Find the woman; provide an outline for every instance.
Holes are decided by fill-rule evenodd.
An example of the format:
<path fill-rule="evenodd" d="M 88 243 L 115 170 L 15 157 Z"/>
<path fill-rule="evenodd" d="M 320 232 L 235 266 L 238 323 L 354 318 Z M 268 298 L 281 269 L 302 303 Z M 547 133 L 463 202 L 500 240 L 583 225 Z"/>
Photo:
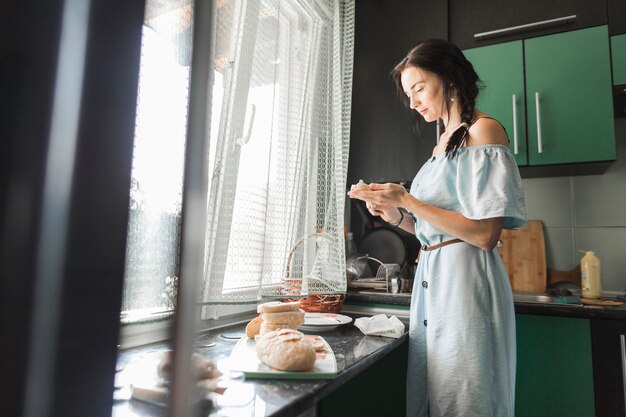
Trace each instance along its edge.
<path fill-rule="evenodd" d="M 515 320 L 512 293 L 505 267 L 495 247 L 503 228 L 519 228 L 526 223 L 522 184 L 517 166 L 508 148 L 508 138 L 502 125 L 475 108 L 479 79 L 471 64 L 457 47 L 444 40 L 427 40 L 418 43 L 391 72 L 396 84 L 407 97 L 409 106 L 429 122 L 441 120 L 446 127 L 430 158 L 416 174 L 409 193 L 398 184 L 370 184 L 370 190 L 349 192 L 352 198 L 364 200 L 371 213 L 394 225 L 414 233 L 422 245 L 411 300 L 407 386 L 407 416 L 454 416 L 497 417 L 514 415 L 515 372 L 516 361 Z"/>

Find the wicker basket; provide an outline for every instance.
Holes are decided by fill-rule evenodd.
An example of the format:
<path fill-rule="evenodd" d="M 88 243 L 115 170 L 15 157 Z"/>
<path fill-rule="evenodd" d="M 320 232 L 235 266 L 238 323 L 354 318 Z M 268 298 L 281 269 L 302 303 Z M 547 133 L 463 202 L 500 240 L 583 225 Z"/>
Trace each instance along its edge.
<path fill-rule="evenodd" d="M 338 313 L 341 311 L 346 295 L 330 293 L 331 294 L 310 294 L 306 297 L 288 297 L 282 300 L 288 302 L 299 301 L 302 309 L 306 312 L 331 313 Z M 314 233 L 300 238 L 293 246 L 290 251 L 287 261 L 287 267 L 285 277 L 283 281 L 283 293 L 286 295 L 296 294 L 300 293 L 302 285 L 302 278 L 296 278 L 290 277 L 291 273 L 291 264 L 294 252 L 306 239 L 314 237 L 321 237 L 329 239 L 328 235 L 321 233 Z"/>

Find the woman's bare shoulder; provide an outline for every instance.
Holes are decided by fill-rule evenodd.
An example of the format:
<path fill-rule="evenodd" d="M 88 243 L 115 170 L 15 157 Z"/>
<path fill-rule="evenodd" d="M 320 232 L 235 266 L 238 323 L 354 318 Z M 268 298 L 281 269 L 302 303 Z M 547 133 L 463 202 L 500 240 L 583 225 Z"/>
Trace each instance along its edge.
<path fill-rule="evenodd" d="M 489 144 L 493 144 L 508 145 L 509 141 L 507 134 L 502 125 L 495 119 L 488 117 L 481 117 L 471 125 L 468 132 L 467 146 L 471 146 Z"/>

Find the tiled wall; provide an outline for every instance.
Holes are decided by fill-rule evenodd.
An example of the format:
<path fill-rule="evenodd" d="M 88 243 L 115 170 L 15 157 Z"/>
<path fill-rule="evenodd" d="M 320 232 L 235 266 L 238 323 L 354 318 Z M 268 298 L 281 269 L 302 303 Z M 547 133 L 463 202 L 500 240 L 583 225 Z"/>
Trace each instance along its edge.
<path fill-rule="evenodd" d="M 528 219 L 543 220 L 546 243 L 547 267 L 554 270 L 569 270 L 576 266 L 583 254 L 578 250 L 593 250 L 600 259 L 602 268 L 602 285 L 604 292 L 624 294 L 626 286 L 626 118 L 615 119 L 618 160 L 603 175 L 523 179 Z M 591 147 L 594 139 L 589 138 Z"/>

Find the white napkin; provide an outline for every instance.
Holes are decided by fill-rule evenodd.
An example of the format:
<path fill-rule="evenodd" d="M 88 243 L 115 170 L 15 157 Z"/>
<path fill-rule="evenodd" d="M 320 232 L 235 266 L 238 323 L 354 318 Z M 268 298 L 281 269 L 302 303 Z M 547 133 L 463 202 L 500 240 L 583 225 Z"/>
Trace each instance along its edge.
<path fill-rule="evenodd" d="M 371 335 L 388 337 L 393 338 L 398 338 L 404 334 L 405 329 L 405 325 L 395 316 L 388 317 L 384 314 L 380 314 L 369 317 L 362 317 L 355 320 L 354 325 L 362 331 L 366 335 Z"/>

